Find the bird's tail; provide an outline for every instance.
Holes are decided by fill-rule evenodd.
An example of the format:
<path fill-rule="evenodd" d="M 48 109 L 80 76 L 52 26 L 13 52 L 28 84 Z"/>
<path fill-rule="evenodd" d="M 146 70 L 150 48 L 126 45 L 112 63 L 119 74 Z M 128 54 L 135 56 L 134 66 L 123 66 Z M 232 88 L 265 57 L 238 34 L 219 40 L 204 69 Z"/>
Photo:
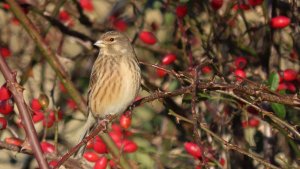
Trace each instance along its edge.
<path fill-rule="evenodd" d="M 85 123 L 81 132 L 81 134 L 77 143 L 77 144 L 81 142 L 92 130 L 94 127 L 96 123 L 96 120 L 90 111 L 86 122 L 87 123 Z M 85 145 L 81 147 L 74 153 L 74 157 L 77 158 L 81 158 L 83 156 L 86 146 L 87 145 Z"/>

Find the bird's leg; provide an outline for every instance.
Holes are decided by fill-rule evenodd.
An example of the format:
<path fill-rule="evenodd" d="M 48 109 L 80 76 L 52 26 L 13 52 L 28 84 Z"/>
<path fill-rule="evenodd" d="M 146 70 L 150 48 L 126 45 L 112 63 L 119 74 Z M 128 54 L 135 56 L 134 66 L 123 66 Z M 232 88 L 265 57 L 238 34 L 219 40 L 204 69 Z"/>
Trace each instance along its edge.
<path fill-rule="evenodd" d="M 109 114 L 107 115 L 103 118 L 98 120 L 98 124 L 104 129 L 102 131 L 106 133 L 107 133 L 107 131 L 108 127 L 107 127 L 110 122 L 114 120 L 117 116 L 115 113 L 115 115 Z"/>
<path fill-rule="evenodd" d="M 107 127 L 110 121 L 108 118 L 103 118 L 105 119 L 99 119 L 98 121 L 99 127 L 100 125 L 103 129 L 101 130 L 105 133 L 107 133 L 107 131 L 108 127 Z"/>

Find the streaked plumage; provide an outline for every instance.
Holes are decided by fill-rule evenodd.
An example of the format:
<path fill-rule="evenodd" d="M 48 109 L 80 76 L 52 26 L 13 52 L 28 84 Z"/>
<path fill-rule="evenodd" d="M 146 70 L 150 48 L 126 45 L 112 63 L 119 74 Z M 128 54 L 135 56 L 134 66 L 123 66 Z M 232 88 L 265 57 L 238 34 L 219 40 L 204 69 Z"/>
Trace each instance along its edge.
<path fill-rule="evenodd" d="M 84 131 L 80 139 L 80 141 L 87 135 L 96 123 L 98 118 L 103 118 L 107 115 L 119 114 L 126 110 L 127 107 L 133 102 L 139 91 L 141 78 L 139 64 L 132 46 L 128 38 L 119 32 L 111 31 L 103 34 L 95 44 L 100 47 L 100 52 L 93 66 L 91 74 L 88 95 L 89 116 L 83 130 Z M 83 154 L 85 148 L 81 148 L 77 154 L 77 156 Z"/>

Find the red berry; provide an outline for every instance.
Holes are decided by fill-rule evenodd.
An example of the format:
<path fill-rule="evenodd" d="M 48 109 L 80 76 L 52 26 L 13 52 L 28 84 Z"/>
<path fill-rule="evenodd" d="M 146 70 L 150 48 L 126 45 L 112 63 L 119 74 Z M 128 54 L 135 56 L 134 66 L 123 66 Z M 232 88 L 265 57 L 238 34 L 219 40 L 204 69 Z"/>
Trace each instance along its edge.
<path fill-rule="evenodd" d="M 63 116 L 62 112 L 60 111 L 56 112 L 52 111 L 49 113 L 49 118 L 53 121 L 58 121 L 62 120 Z M 56 115 L 58 118 L 59 119 L 56 119 Z M 57 116 L 56 114 L 57 112 Z"/>
<path fill-rule="evenodd" d="M 244 69 L 246 67 L 247 63 L 247 61 L 245 57 L 237 57 L 235 60 L 235 65 L 237 69 Z"/>
<path fill-rule="evenodd" d="M 260 121 L 256 118 L 251 118 L 248 122 L 249 126 L 252 127 L 258 127 L 260 123 Z"/>
<path fill-rule="evenodd" d="M 109 164 L 111 168 L 115 168 L 116 166 L 115 162 L 112 160 L 111 161 L 110 159 Z"/>
<path fill-rule="evenodd" d="M 245 10 L 245 11 L 250 9 L 250 6 L 246 4 L 236 4 L 231 8 L 236 11 L 239 10 Z"/>
<path fill-rule="evenodd" d="M 293 49 L 290 54 L 290 58 L 294 60 L 297 60 L 298 56 L 297 51 L 294 49 Z"/>
<path fill-rule="evenodd" d="M 17 146 L 21 146 L 23 143 L 23 141 L 17 138 L 11 137 L 7 137 L 9 138 L 5 138 L 5 142 L 8 144 L 14 145 Z"/>
<path fill-rule="evenodd" d="M 197 144 L 190 142 L 185 142 L 184 145 L 185 149 L 188 153 L 196 158 L 200 158 L 202 155 L 201 149 Z"/>
<path fill-rule="evenodd" d="M 128 129 L 130 127 L 131 123 L 131 118 L 123 114 L 120 118 L 120 123 L 121 127 L 125 128 L 123 129 Z"/>
<path fill-rule="evenodd" d="M 249 127 L 248 126 L 248 121 L 242 121 L 241 123 L 243 128 Z"/>
<path fill-rule="evenodd" d="M 226 161 L 225 160 L 224 158 L 220 158 L 219 162 L 221 166 L 224 166 Z"/>
<path fill-rule="evenodd" d="M 198 167 L 197 165 L 195 169 L 202 169 L 202 168 L 199 164 Z"/>
<path fill-rule="evenodd" d="M 134 142 L 130 140 L 125 140 L 123 141 L 124 147 L 123 148 L 124 152 L 131 153 L 131 152 L 135 152 L 138 148 L 137 144 Z"/>
<path fill-rule="evenodd" d="M 122 19 L 117 19 L 113 21 L 113 25 L 115 29 L 121 32 L 122 32 L 126 31 L 127 27 L 128 27 L 126 22 Z"/>
<path fill-rule="evenodd" d="M 69 13 L 68 13 L 64 11 L 61 11 L 64 13 L 60 13 L 59 18 L 59 20 L 63 22 L 65 25 L 70 27 L 74 26 L 74 22 L 70 16 Z"/>
<path fill-rule="evenodd" d="M 85 152 L 83 156 L 87 161 L 91 162 L 95 162 L 99 160 L 100 159 L 99 155 L 95 152 Z"/>
<path fill-rule="evenodd" d="M 201 68 L 202 73 L 205 74 L 210 74 L 212 72 L 212 68 L 209 66 L 205 66 Z"/>
<path fill-rule="evenodd" d="M 58 161 L 54 160 L 53 160 L 49 162 L 49 166 L 53 168 L 58 164 Z"/>
<path fill-rule="evenodd" d="M 124 134 L 125 137 L 129 137 L 133 135 L 134 134 L 130 131 L 125 131 Z"/>
<path fill-rule="evenodd" d="M 283 28 L 289 25 L 290 23 L 290 18 L 289 18 L 285 16 L 278 16 L 273 18 L 272 17 L 270 24 L 272 28 L 277 29 Z"/>
<path fill-rule="evenodd" d="M 116 145 L 120 148 L 125 152 L 129 153 L 134 152 L 138 149 L 138 147 L 135 142 L 134 142 L 130 140 L 120 140 L 116 142 Z"/>
<path fill-rule="evenodd" d="M 8 115 L 9 114 L 13 111 L 13 107 L 14 105 L 12 101 L 13 100 L 8 99 L 10 100 L 6 100 L 0 101 L 0 113 L 4 115 Z"/>
<path fill-rule="evenodd" d="M 221 8 L 223 4 L 223 0 L 211 0 L 210 5 L 211 3 L 211 7 L 215 10 L 217 10 Z"/>
<path fill-rule="evenodd" d="M 88 141 L 86 147 L 88 149 L 90 149 L 94 147 L 94 143 L 95 139 L 92 139 Z"/>
<path fill-rule="evenodd" d="M 99 138 L 100 139 L 95 139 L 93 146 L 93 148 L 95 151 L 96 152 L 100 154 L 108 153 L 107 152 L 107 148 L 104 142 Z"/>
<path fill-rule="evenodd" d="M 11 23 L 14 25 L 18 26 L 20 23 L 18 19 L 14 17 L 11 19 Z"/>
<path fill-rule="evenodd" d="M 165 55 L 163 59 L 162 60 L 162 64 L 167 65 L 172 64 L 176 59 L 176 55 L 171 53 L 166 55 Z"/>
<path fill-rule="evenodd" d="M 165 70 L 158 68 L 157 67 L 157 72 L 156 73 L 158 77 L 164 77 L 167 73 Z"/>
<path fill-rule="evenodd" d="M 113 123 L 111 127 L 114 132 L 117 132 L 122 133 L 122 128 L 119 124 Z"/>
<path fill-rule="evenodd" d="M 43 126 L 47 128 L 49 128 L 53 126 L 54 122 L 51 118 L 44 118 L 43 121 Z"/>
<path fill-rule="evenodd" d="M 40 104 L 38 99 L 32 99 L 31 104 L 31 106 L 32 110 L 37 111 L 41 110 L 42 108 L 41 104 Z"/>
<path fill-rule="evenodd" d="M 32 117 L 33 122 L 36 123 L 42 121 L 44 119 L 44 115 L 43 112 L 39 111 L 34 111 L 34 113 Z"/>
<path fill-rule="evenodd" d="M 256 6 L 262 4 L 263 0 L 248 0 L 248 4 L 252 6 Z"/>
<path fill-rule="evenodd" d="M 152 45 L 156 43 L 157 39 L 156 38 L 153 34 L 152 32 L 146 31 L 141 31 L 139 34 L 139 36 L 140 40 L 147 44 L 148 44 Z"/>
<path fill-rule="evenodd" d="M 11 56 L 11 51 L 7 48 L 3 47 L 3 49 L 2 46 L 0 49 L 0 53 L 2 57 L 6 58 L 10 56 Z"/>
<path fill-rule="evenodd" d="M 292 83 L 287 82 L 287 84 L 286 82 L 287 88 L 290 92 L 295 93 L 296 91 L 296 86 Z"/>
<path fill-rule="evenodd" d="M 5 3 L 3 3 L 2 6 L 4 9 L 9 10 L 10 8 L 9 4 Z"/>
<path fill-rule="evenodd" d="M 59 15 L 59 19 L 64 22 L 69 21 L 70 20 L 70 16 L 68 12 L 64 10 L 60 11 Z"/>
<path fill-rule="evenodd" d="M 242 70 L 240 69 L 236 69 L 235 72 L 234 71 L 237 81 L 241 81 L 246 77 L 246 73 Z"/>
<path fill-rule="evenodd" d="M 286 81 L 292 81 L 297 79 L 297 72 L 295 70 L 291 69 L 287 69 L 283 71 L 283 79 Z"/>
<path fill-rule="evenodd" d="M 61 91 L 61 92 L 66 93 L 67 91 L 65 87 L 62 83 L 59 83 L 59 87 Z"/>
<path fill-rule="evenodd" d="M 11 92 L 7 89 L 5 85 L 3 85 L 2 87 L 1 85 L 0 92 L 0 101 L 6 100 L 10 98 L 11 96 Z"/>
<path fill-rule="evenodd" d="M 110 137 L 112 138 L 114 142 L 118 142 L 118 141 L 122 140 L 123 136 L 122 133 L 116 132 L 114 131 L 110 131 L 112 132 L 109 132 Z"/>
<path fill-rule="evenodd" d="M 94 7 L 91 0 L 80 0 L 80 4 L 82 8 L 86 11 L 90 12 L 94 10 Z"/>
<path fill-rule="evenodd" d="M 67 106 L 72 110 L 76 110 L 78 108 L 76 102 L 72 99 L 68 99 L 67 102 Z"/>
<path fill-rule="evenodd" d="M 279 83 L 277 90 L 277 91 L 286 90 L 287 88 L 287 87 L 286 83 L 282 82 L 283 83 Z"/>
<path fill-rule="evenodd" d="M 0 130 L 6 129 L 7 124 L 7 120 L 3 117 L 0 117 Z"/>
<path fill-rule="evenodd" d="M 53 153 L 55 150 L 55 146 L 52 144 L 45 141 L 44 141 L 40 143 L 41 145 L 42 151 L 45 153 Z"/>
<path fill-rule="evenodd" d="M 107 158 L 103 156 L 104 157 L 99 157 L 101 158 L 97 161 L 96 162 L 94 166 L 94 169 L 106 169 L 108 160 L 107 159 Z"/>
<path fill-rule="evenodd" d="M 3 58 L 7 58 L 7 57 L 11 56 L 11 52 L 8 48 L 2 47 L 0 49 L 0 54 Z"/>
<path fill-rule="evenodd" d="M 182 18 L 184 18 L 186 16 L 187 12 L 187 6 L 185 5 L 180 5 L 176 7 L 176 13 L 177 17 Z"/>

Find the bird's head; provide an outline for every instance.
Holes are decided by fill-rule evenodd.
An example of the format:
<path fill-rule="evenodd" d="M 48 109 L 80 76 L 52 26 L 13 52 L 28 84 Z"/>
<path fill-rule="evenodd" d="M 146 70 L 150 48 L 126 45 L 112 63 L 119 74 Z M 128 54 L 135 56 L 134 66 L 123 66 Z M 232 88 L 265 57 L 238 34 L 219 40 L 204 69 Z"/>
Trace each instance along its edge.
<path fill-rule="evenodd" d="M 119 54 L 123 53 L 130 52 L 133 50 L 131 44 L 129 40 L 126 36 L 119 32 L 114 31 L 110 31 L 102 35 L 100 38 L 94 45 L 100 47 L 101 52 L 104 54 Z"/>

